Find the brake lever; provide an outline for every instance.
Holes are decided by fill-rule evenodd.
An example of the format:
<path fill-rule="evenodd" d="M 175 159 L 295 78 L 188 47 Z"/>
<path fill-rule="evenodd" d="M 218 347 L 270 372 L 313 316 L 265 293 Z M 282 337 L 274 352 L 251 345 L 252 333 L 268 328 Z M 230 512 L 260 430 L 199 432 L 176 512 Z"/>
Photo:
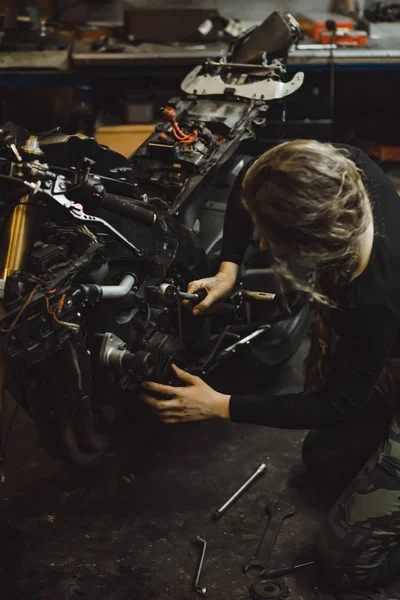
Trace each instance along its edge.
<path fill-rule="evenodd" d="M 106 221 L 96 216 L 86 214 L 83 210 L 82 205 L 74 203 L 66 198 L 63 192 L 66 191 L 65 177 L 58 175 L 54 185 L 53 193 L 47 189 L 40 188 L 41 192 L 53 201 L 57 202 L 60 206 L 67 210 L 72 217 L 82 222 L 91 223 L 96 223 L 113 234 L 117 238 L 140 258 L 144 255 L 139 248 L 138 248 L 117 230 Z"/>

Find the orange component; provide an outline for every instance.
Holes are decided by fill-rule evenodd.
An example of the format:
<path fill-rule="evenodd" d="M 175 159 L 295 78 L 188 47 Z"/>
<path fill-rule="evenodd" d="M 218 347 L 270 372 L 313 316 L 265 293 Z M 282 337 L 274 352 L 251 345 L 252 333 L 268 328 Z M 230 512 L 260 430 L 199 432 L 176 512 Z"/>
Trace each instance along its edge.
<path fill-rule="evenodd" d="M 98 40 L 104 39 L 108 37 L 111 37 L 113 33 L 112 29 L 94 27 L 92 28 L 83 26 L 83 27 L 77 29 L 75 33 L 76 39 L 85 40 Z"/>
<path fill-rule="evenodd" d="M 63 307 L 66 298 L 66 294 L 64 293 L 61 297 L 58 303 L 57 304 L 57 310 L 61 311 Z"/>
<path fill-rule="evenodd" d="M 332 38 L 332 33 L 328 31 L 322 31 L 319 41 L 323 44 L 331 44 L 332 42 L 340 46 L 340 45 L 364 47 L 368 45 L 368 34 L 363 31 L 354 30 L 338 34 Z"/>
<path fill-rule="evenodd" d="M 327 13 L 311 13 L 309 14 L 300 14 L 296 17 L 306 36 L 310 37 L 313 41 L 317 43 L 321 41 L 321 34 L 326 31 L 326 20 L 333 20 L 336 22 L 337 34 L 353 31 L 355 29 L 355 25 L 353 19 L 339 14 L 326 12 Z"/>
<path fill-rule="evenodd" d="M 400 162 L 400 146 L 388 145 L 377 145 L 370 151 L 370 155 L 375 158 L 382 162 Z"/>
<path fill-rule="evenodd" d="M 57 323 L 62 324 L 64 323 L 58 319 L 56 312 L 58 309 L 58 305 L 61 301 L 63 297 L 62 297 L 57 305 L 56 310 L 52 311 L 50 307 L 50 303 L 48 297 L 46 296 L 45 298 L 47 311 L 54 319 Z"/>
<path fill-rule="evenodd" d="M 55 310 L 53 311 L 51 310 L 50 305 L 49 299 L 46 295 L 45 298 L 47 311 L 54 319 L 58 324 L 68 327 L 73 328 L 80 327 L 75 324 L 71 323 L 68 323 L 59 319 L 57 315 L 57 312 L 61 311 L 62 308 L 64 304 L 66 296 L 64 293 L 58 302 Z"/>

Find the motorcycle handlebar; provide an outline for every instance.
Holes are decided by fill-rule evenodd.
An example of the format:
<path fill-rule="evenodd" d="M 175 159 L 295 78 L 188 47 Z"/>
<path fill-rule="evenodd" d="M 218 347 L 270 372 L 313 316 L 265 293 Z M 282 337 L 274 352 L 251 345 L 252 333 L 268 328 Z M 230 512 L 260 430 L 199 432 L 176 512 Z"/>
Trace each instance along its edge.
<path fill-rule="evenodd" d="M 114 213 L 132 220 L 147 226 L 151 226 L 156 220 L 156 214 L 153 210 L 142 207 L 130 200 L 121 196 L 118 196 L 105 191 L 99 205 L 99 206 Z"/>
<path fill-rule="evenodd" d="M 97 208 L 101 207 L 121 216 L 142 224 L 149 227 L 155 223 L 157 216 L 155 212 L 151 209 L 140 205 L 134 201 L 124 197 L 107 192 L 98 178 L 94 178 L 88 177 L 84 182 L 73 185 L 66 180 L 64 176 L 59 176 L 48 169 L 47 165 L 24 163 L 22 166 L 18 165 L 23 177 L 29 175 L 41 180 L 49 180 L 56 182 L 59 177 L 63 186 L 59 188 L 64 191 L 68 199 L 86 204 L 92 208 Z"/>

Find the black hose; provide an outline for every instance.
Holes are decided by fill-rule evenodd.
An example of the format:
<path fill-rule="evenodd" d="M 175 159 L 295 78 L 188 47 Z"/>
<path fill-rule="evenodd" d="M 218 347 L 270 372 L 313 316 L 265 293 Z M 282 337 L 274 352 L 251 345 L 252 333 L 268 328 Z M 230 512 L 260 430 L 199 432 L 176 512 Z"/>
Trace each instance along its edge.
<path fill-rule="evenodd" d="M 63 428 L 61 439 L 61 446 L 66 458 L 75 464 L 82 465 L 87 465 L 94 462 L 102 455 L 102 451 L 92 452 L 88 452 L 82 451 L 78 443 L 74 422 L 72 416 L 65 421 Z"/>

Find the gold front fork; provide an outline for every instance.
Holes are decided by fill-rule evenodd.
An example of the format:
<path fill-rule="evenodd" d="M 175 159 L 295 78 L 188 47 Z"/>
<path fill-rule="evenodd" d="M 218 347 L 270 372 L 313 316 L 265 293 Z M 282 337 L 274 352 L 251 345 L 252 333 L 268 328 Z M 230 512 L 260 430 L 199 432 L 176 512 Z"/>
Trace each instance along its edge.
<path fill-rule="evenodd" d="M 19 270 L 24 266 L 29 253 L 31 241 L 31 232 L 35 209 L 33 196 L 27 195 L 22 197 L 10 216 L 4 231 L 0 247 L 0 277 L 3 281 L 3 285 L 8 276 Z M 7 363 L 4 355 L 0 353 L 0 420 L 3 411 L 7 372 Z M 0 306 L 0 313 L 4 311 L 4 307 Z"/>

